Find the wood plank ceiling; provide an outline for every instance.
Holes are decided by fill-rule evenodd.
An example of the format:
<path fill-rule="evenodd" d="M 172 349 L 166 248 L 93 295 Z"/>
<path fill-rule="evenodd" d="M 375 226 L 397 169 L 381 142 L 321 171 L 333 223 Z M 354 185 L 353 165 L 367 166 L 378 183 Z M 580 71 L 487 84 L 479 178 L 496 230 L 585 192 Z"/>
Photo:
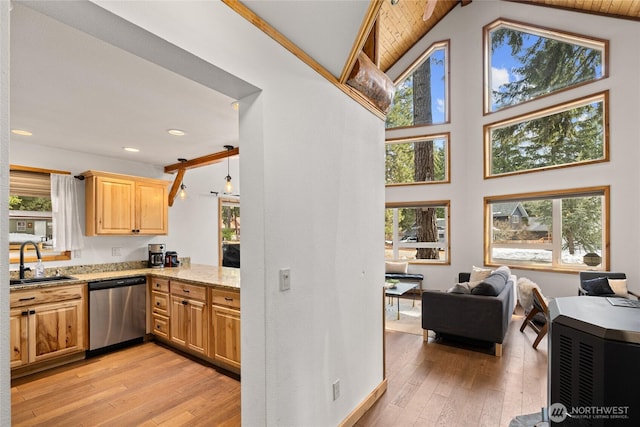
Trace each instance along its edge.
<path fill-rule="evenodd" d="M 378 18 L 378 57 L 380 69 L 385 72 L 419 40 L 423 37 L 442 19 L 459 4 L 463 6 L 471 2 L 471 0 L 385 0 L 382 4 Z M 507 0 L 512 2 L 526 3 L 538 6 L 550 7 L 589 13 L 625 19 L 640 20 L 640 0 Z M 423 18 L 428 3 L 435 2 L 434 10 L 425 22 Z"/>

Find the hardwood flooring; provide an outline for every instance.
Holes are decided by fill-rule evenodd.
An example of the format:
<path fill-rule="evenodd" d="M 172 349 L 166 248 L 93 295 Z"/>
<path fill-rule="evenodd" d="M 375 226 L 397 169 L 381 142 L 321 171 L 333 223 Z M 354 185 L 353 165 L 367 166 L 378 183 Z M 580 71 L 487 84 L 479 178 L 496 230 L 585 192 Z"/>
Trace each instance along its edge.
<path fill-rule="evenodd" d="M 217 371 L 213 368 L 196 362 L 157 344 L 149 342 L 112 353 L 92 358 L 66 366 L 12 381 L 12 426 L 187 426 L 240 426 L 240 382 Z"/>
<path fill-rule="evenodd" d="M 12 381 L 12 426 L 240 426 L 240 383 L 208 366 L 193 361 L 162 346 L 151 342 Z M 523 316 L 513 316 L 503 348 L 503 357 L 498 358 L 485 352 L 436 343 L 423 344 L 421 335 L 386 331 L 386 373 L 389 381 L 387 391 L 379 400 L 357 423 L 356 427 L 431 426 L 507 426 L 514 416 L 539 411 L 546 403 L 547 339 L 541 342 L 537 351 L 530 346 L 536 336 L 531 329 L 519 332 Z"/>
<path fill-rule="evenodd" d="M 357 427 L 453 426 L 508 426 L 514 416 L 539 412 L 546 404 L 547 388 L 547 341 L 543 339 L 536 350 L 531 347 L 536 335 L 528 327 L 522 334 L 519 330 L 523 320 L 523 315 L 514 315 L 505 338 L 502 357 L 495 357 L 488 351 L 466 349 L 455 345 L 430 342 L 423 345 L 422 336 L 386 331 L 386 373 L 388 380 L 388 390 L 356 424 Z"/>

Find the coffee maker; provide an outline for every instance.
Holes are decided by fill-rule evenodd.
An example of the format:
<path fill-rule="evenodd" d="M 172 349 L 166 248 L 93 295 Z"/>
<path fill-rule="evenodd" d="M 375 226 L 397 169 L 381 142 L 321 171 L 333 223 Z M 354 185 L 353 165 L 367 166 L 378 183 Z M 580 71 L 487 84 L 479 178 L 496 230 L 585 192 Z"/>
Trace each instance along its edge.
<path fill-rule="evenodd" d="M 165 244 L 148 244 L 148 267 L 153 268 L 162 268 L 164 265 L 164 254 Z"/>

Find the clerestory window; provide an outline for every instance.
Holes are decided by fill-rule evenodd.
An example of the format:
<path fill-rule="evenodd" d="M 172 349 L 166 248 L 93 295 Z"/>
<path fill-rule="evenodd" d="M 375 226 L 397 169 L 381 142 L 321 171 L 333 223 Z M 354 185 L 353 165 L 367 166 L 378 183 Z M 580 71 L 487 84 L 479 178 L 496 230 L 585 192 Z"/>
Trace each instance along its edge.
<path fill-rule="evenodd" d="M 391 109 L 387 115 L 386 124 L 387 129 L 405 127 L 440 124 L 449 122 L 449 98 L 448 73 L 449 41 L 442 41 L 434 44 L 401 75 L 395 80 L 396 91 Z"/>
<path fill-rule="evenodd" d="M 608 41 L 500 19 L 484 27 L 484 70 L 485 82 L 484 107 L 485 113 L 490 113 L 544 96 L 607 77 Z"/>

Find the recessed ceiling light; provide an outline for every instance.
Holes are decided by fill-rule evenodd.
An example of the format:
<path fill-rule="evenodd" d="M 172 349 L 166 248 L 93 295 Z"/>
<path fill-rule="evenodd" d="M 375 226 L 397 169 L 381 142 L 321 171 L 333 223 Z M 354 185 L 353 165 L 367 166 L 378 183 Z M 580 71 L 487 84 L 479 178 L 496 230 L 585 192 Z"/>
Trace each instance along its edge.
<path fill-rule="evenodd" d="M 32 132 L 26 130 L 18 129 L 14 129 L 10 131 L 14 134 L 24 136 L 31 136 L 33 135 Z"/>
<path fill-rule="evenodd" d="M 187 133 L 183 131 L 178 129 L 170 129 L 166 131 L 171 135 L 176 136 L 183 136 Z"/>
<path fill-rule="evenodd" d="M 139 152 L 140 150 L 138 148 L 130 147 L 123 147 L 124 150 L 130 152 Z"/>

